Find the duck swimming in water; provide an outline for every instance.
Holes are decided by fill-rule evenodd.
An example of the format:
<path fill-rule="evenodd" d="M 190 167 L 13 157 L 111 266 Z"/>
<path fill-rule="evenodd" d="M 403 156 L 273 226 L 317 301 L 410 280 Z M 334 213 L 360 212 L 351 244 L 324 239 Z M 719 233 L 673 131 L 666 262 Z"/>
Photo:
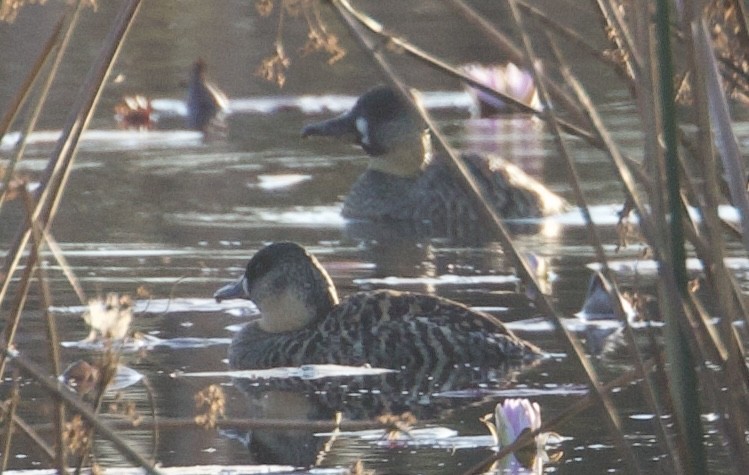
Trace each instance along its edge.
<path fill-rule="evenodd" d="M 221 126 L 221 113 L 227 108 L 228 100 L 226 96 L 219 88 L 206 78 L 205 72 L 207 67 L 205 62 L 200 58 L 193 63 L 188 84 L 187 103 L 187 116 L 186 123 L 188 128 L 204 132 L 208 131 L 213 122 L 217 122 L 217 125 Z"/>
<path fill-rule="evenodd" d="M 370 156 L 368 168 L 355 182 L 345 200 L 342 213 L 345 218 L 364 220 L 429 222 L 437 233 L 454 234 L 454 229 L 477 226 L 483 219 L 484 214 L 475 206 L 475 201 L 458 181 L 447 163 L 448 158 L 438 155 L 432 157 L 430 138 L 420 117 L 416 116 L 402 96 L 390 87 L 378 86 L 362 95 L 351 110 L 338 117 L 304 127 L 301 137 L 316 136 L 350 137 Z M 503 218 L 520 218 L 539 217 L 563 210 L 566 206 L 565 201 L 515 166 L 497 157 L 487 157 L 474 154 L 462 154 L 462 158 L 483 190 L 486 198 Z"/>
<path fill-rule="evenodd" d="M 320 364 L 365 365 L 394 369 L 469 364 L 473 366 L 495 367 L 512 360 L 519 361 L 536 359 L 542 353 L 535 346 L 517 337 L 493 316 L 472 310 L 462 304 L 442 298 L 421 294 L 384 290 L 357 292 L 340 300 L 330 277 L 314 256 L 296 243 L 278 242 L 267 246 L 256 253 L 248 263 L 245 273 L 239 281 L 221 288 L 213 295 L 217 301 L 235 298 L 250 299 L 261 312 L 260 318 L 247 324 L 234 338 L 229 349 L 230 366 L 240 369 L 252 369 Z"/>

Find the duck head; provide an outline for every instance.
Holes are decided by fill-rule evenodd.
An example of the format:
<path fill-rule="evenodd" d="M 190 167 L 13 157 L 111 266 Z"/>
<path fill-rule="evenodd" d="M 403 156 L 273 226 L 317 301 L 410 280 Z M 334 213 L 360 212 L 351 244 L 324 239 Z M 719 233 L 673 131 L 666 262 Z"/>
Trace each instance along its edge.
<path fill-rule="evenodd" d="M 359 97 L 352 109 L 337 117 L 317 123 L 305 126 L 302 130 L 302 137 L 317 136 L 328 136 L 350 140 L 361 147 L 371 158 L 369 167 L 386 173 L 402 176 L 413 176 L 418 174 L 431 152 L 430 138 L 420 117 L 415 114 L 406 100 L 399 92 L 388 86 L 376 86 Z"/>
<path fill-rule="evenodd" d="M 599 271 L 591 275 L 585 300 L 582 309 L 575 315 L 587 321 L 598 320 L 615 320 L 618 318 L 616 314 L 613 298 L 618 298 L 622 309 L 629 322 L 632 322 L 637 319 L 637 313 L 631 302 L 622 295 L 614 296 L 608 290 L 611 286 L 606 278 Z"/>
<path fill-rule="evenodd" d="M 324 318 L 338 302 L 336 290 L 330 277 L 314 256 L 297 244 L 289 242 L 280 242 L 266 246 L 255 254 L 248 263 L 244 275 L 236 282 L 225 286 L 214 292 L 214 298 L 219 302 L 223 300 L 239 298 L 250 300 L 257 306 L 262 314 L 258 324 L 263 331 L 275 333 L 298 330 L 317 320 Z"/>

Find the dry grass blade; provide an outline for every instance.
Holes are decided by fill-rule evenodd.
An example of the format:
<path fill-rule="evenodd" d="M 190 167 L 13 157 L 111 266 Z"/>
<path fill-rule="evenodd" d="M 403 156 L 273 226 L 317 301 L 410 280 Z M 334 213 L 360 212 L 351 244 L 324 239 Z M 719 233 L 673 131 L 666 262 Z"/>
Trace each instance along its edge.
<path fill-rule="evenodd" d="M 635 366 L 642 375 L 646 374 L 642 355 L 638 347 L 632 327 L 628 324 L 627 317 L 622 306 L 621 294 L 618 288 L 616 279 L 608 265 L 608 260 L 604 251 L 598 231 L 592 221 L 588 207 L 579 184 L 580 180 L 574 163 L 567 152 L 559 130 L 555 125 L 554 117 L 550 117 L 549 122 L 552 128 L 558 148 L 565 160 L 579 207 L 584 217 L 590 238 L 591 244 L 594 248 L 598 261 L 602 266 L 602 271 L 608 286 L 612 287 L 609 292 L 614 306 L 615 313 L 623 324 L 625 338 L 634 355 Z M 649 408 L 656 417 L 656 426 L 660 441 L 667 450 L 672 448 L 657 400 L 656 392 L 652 385 L 645 383 L 643 387 L 644 398 Z M 568 80 L 575 79 L 568 64 L 551 35 L 547 32 L 549 42 L 552 46 L 552 52 L 560 65 L 563 77 Z M 539 82 L 542 97 L 547 96 L 543 82 Z M 547 110 L 551 112 L 552 108 L 547 106 Z M 678 465 L 678 459 L 674 463 Z"/>
<path fill-rule="evenodd" d="M 498 49 L 502 54 L 506 55 L 509 60 L 517 64 L 524 64 L 525 58 L 522 49 L 510 38 L 500 31 L 485 18 L 462 0 L 451 0 L 451 4 L 469 21 L 476 25 Z M 586 118 L 582 113 L 579 104 L 577 104 L 567 91 L 560 87 L 549 79 L 547 82 L 549 88 L 553 95 L 555 102 L 563 105 L 566 110 L 572 113 L 578 123 L 585 123 Z M 584 126 L 586 127 L 578 126 L 582 129 L 588 129 L 589 125 Z"/>
<path fill-rule="evenodd" d="M 631 33 L 627 27 L 622 15 L 623 10 L 620 5 L 611 0 L 595 0 L 598 6 L 605 25 L 605 29 L 616 46 L 625 65 L 628 75 L 635 83 L 639 81 L 643 62 L 634 44 Z"/>
<path fill-rule="evenodd" d="M 589 365 L 586 355 L 581 351 L 577 350 L 574 345 L 570 345 L 573 350 L 570 355 L 578 360 L 581 367 L 585 369 L 586 374 L 590 388 L 594 391 L 607 417 L 606 421 L 619 450 L 623 454 L 625 463 L 631 473 L 640 473 L 639 465 L 629 445 L 625 439 L 620 419 L 613 401 L 602 390 L 602 385 L 593 368 Z M 583 205 L 583 209 L 589 229 L 593 229 L 593 234 L 597 239 L 597 234 L 590 218 L 579 184 L 579 180 L 574 166 L 569 158 L 564 143 L 561 138 L 558 124 L 550 103 L 550 98 L 543 81 L 535 73 L 535 65 L 533 69 L 534 78 L 547 111 L 547 121 L 555 131 L 554 135 L 557 147 L 567 159 L 568 171 L 579 202 Z M 516 0 L 510 0 L 509 4 L 515 21 L 521 34 L 522 41 L 527 59 L 526 64 L 534 64 L 537 58 L 518 6 Z M 600 257 L 606 262 L 599 240 Z M 624 311 L 619 307 L 620 314 L 623 319 Z M 573 338 L 570 334 L 569 338 Z"/>
<path fill-rule="evenodd" d="M 561 315 L 556 311 L 546 295 L 542 293 L 534 275 L 525 259 L 519 254 L 502 221 L 489 204 L 482 199 L 482 194 L 463 164 L 449 146 L 424 109 L 410 97 L 409 93 L 395 76 L 391 68 L 373 42 L 367 38 L 358 21 L 361 17 L 349 14 L 350 5 L 340 0 L 332 3 L 356 37 L 375 59 L 391 80 L 412 103 L 425 121 L 440 147 L 447 152 L 450 158 L 449 162 L 454 168 L 457 175 L 487 213 L 505 252 L 516 264 L 516 268 L 522 280 L 528 284 L 536 298 L 536 303 L 541 313 L 554 316 L 553 321 L 558 332 L 563 335 L 563 339 L 568 351 L 581 366 L 590 387 L 596 389 L 599 398 L 607 408 L 606 412 L 611 419 L 612 427 L 619 428 L 620 423 L 614 411 L 610 398 L 600 391 L 601 385 L 593 368 L 588 361 L 579 342 L 563 324 Z M 630 466 L 636 469 L 637 464 L 627 445 L 623 443 L 622 448 Z M 621 437 L 621 430 L 617 430 L 613 437 Z"/>
<path fill-rule="evenodd" d="M 63 25 L 64 16 L 58 22 L 55 28 L 48 39 L 45 43 L 40 54 L 31 67 L 29 73 L 26 77 L 0 120 L 0 138 L 6 134 L 18 113 L 28 97 L 39 74 L 58 41 L 60 32 Z"/>
<path fill-rule="evenodd" d="M 130 0 L 124 6 L 104 44 L 97 62 L 93 66 L 85 83 L 82 92 L 65 124 L 63 131 L 45 171 L 40 189 L 36 196 L 36 207 L 30 221 L 39 223 L 46 229 L 51 224 L 63 192 L 74 159 L 78 141 L 92 114 L 102 90 L 103 84 L 120 49 L 125 35 L 129 28 L 140 4 L 140 0 Z M 4 301 L 10 285 L 11 277 L 20 261 L 24 249 L 30 238 L 30 229 L 22 225 L 10 247 L 0 274 L 4 277 L 0 291 L 0 304 Z"/>
<path fill-rule="evenodd" d="M 42 306 L 44 310 L 46 324 L 48 348 L 54 376 L 60 375 L 61 371 L 57 325 L 55 316 L 50 310 L 52 303 L 52 296 L 48 283 L 46 269 L 40 266 L 39 273 L 39 284 L 41 289 L 42 301 Z M 63 431 L 65 423 L 65 413 L 64 406 L 61 401 L 55 401 L 55 405 L 53 418 L 56 428 L 55 434 L 56 438 L 55 449 L 55 463 L 59 473 L 64 473 L 67 465 Z M 40 238 L 39 233 L 35 231 L 34 236 L 35 243 Z M 27 206 L 27 210 L 31 210 L 31 206 Z M 26 198 L 30 198 L 27 193 Z M 31 200 L 26 200 L 29 204 Z"/>
<path fill-rule="evenodd" d="M 731 203 L 740 210 L 743 242 L 745 249 L 749 252 L 749 196 L 746 191 L 746 171 L 736 137 L 733 130 L 724 91 L 721 87 L 717 61 L 710 46 L 707 26 L 703 19 L 697 23 L 692 31 L 694 35 L 693 41 L 695 49 L 695 65 L 700 65 L 704 67 L 706 94 L 709 106 L 712 128 L 716 133 L 716 139 L 731 197 Z"/>
<path fill-rule="evenodd" d="M 61 40 L 59 38 L 59 32 L 63 24 L 64 16 L 60 21 L 53 35 L 55 41 L 55 46 L 59 42 L 54 58 L 47 74 L 47 77 L 40 89 L 36 98 L 36 104 L 28 118 L 21 135 L 20 143 L 16 144 L 16 152 L 14 156 L 10 161 L 5 171 L 6 175 L 3 182 L 3 186 L 0 192 L 0 208 L 1 208 L 9 188 L 9 184 L 14 175 L 14 170 L 16 166 L 22 159 L 29 136 L 36 126 L 38 120 L 52 84 L 56 76 L 63 57 L 66 51 L 76 27 L 83 5 L 83 0 L 79 0 L 73 10 L 67 25 L 66 31 Z M 0 128 L 0 137 L 2 137 L 5 131 Z"/>
<path fill-rule="evenodd" d="M 36 381 L 44 391 L 63 402 L 73 411 L 77 413 L 100 434 L 111 442 L 131 462 L 145 469 L 147 473 L 156 474 L 160 473 L 151 463 L 134 450 L 109 427 L 101 422 L 89 407 L 57 380 L 49 378 L 46 372 L 32 362 L 7 348 L 4 344 L 0 344 L 0 352 L 3 356 L 12 358 L 15 365 L 25 374 Z"/>
<path fill-rule="evenodd" d="M 713 144 L 712 130 L 716 130 L 718 144 L 726 171 L 734 175 L 729 183 L 732 197 L 740 187 L 738 202 L 734 198 L 734 205 L 738 206 L 743 217 L 746 198 L 743 188 L 744 174 L 743 165 L 736 160 L 737 151 L 723 92 L 718 80 L 717 65 L 709 44 L 704 19 L 693 10 L 693 6 L 689 4 L 684 8 L 685 26 L 688 56 L 693 77 L 694 104 L 697 109 L 700 142 L 699 164 L 705 184 L 702 189 L 700 212 L 705 224 L 702 228 L 707 241 L 702 258 L 710 293 L 715 297 L 721 316 L 719 327 L 721 342 L 725 348 L 721 387 L 729 387 L 730 391 L 714 394 L 712 402 L 724 416 L 719 422 L 736 467 L 745 467 L 749 462 L 749 452 L 746 447 L 745 433 L 749 418 L 747 403 L 749 399 L 749 384 L 743 346 L 734 329 L 731 316 L 739 314 L 747 318 L 742 295 L 732 276 L 725 267 L 722 252 L 725 246 L 718 224 L 717 207 L 720 197 Z M 746 249 L 747 233 L 744 229 L 743 236 Z M 742 230 L 747 224 L 746 219 L 742 219 Z M 701 358 L 706 361 L 709 356 L 702 353 Z"/>

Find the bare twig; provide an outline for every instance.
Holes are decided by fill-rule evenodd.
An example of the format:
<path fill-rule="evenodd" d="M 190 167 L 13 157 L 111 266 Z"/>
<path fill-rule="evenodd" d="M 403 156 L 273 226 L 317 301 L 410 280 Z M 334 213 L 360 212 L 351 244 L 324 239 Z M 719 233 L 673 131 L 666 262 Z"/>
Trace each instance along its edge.
<path fill-rule="evenodd" d="M 140 0 L 128 0 L 124 5 L 102 48 L 99 58 L 92 68 L 82 90 L 82 93 L 68 118 L 44 174 L 40 188 L 36 195 L 37 205 L 30 222 L 40 221 L 47 229 L 53 220 L 64 190 L 77 149 L 78 141 L 90 118 L 101 93 L 103 84 L 120 49 L 125 35 L 131 25 L 140 4 Z M 29 240 L 31 230 L 22 226 L 10 247 L 0 274 L 4 278 L 0 291 L 0 304 L 7 294 L 11 278 L 22 256 L 22 252 Z"/>
<path fill-rule="evenodd" d="M 44 45 L 39 55 L 31 67 L 29 73 L 24 80 L 14 98 L 12 99 L 0 121 L 0 138 L 4 136 L 7 132 L 31 91 L 37 78 L 48 58 L 58 41 L 59 35 L 63 24 L 64 16 L 59 20 L 50 36 Z"/>
<path fill-rule="evenodd" d="M 151 463 L 135 451 L 108 426 L 100 421 L 94 412 L 82 401 L 57 380 L 49 378 L 45 371 L 16 352 L 10 351 L 4 344 L 0 343 L 0 352 L 3 356 L 12 358 L 14 364 L 24 373 L 36 381 L 44 391 L 64 402 L 70 409 L 79 414 L 90 424 L 95 428 L 97 432 L 110 441 L 131 462 L 145 469 L 148 473 L 155 474 L 160 473 Z"/>
<path fill-rule="evenodd" d="M 618 413 L 611 399 L 603 392 L 601 383 L 592 367 L 588 366 L 585 354 L 573 345 L 570 344 L 572 356 L 576 357 L 581 366 L 585 370 L 589 385 L 598 399 L 606 414 L 610 430 L 625 461 L 631 473 L 640 473 L 639 465 L 624 437 Z M 566 158 L 570 180 L 573 184 L 579 203 L 583 206 L 582 210 L 588 226 L 599 245 L 596 249 L 599 251 L 602 262 L 606 265 L 606 259 L 600 244 L 600 240 L 594 227 L 580 187 L 576 169 L 566 152 L 566 147 L 561 138 L 560 129 L 557 119 L 549 106 L 550 97 L 544 83 L 540 81 L 534 65 L 532 72 L 540 92 L 540 96 L 546 105 L 547 115 L 547 121 L 554 131 L 555 142 L 557 147 Z M 510 0 L 509 4 L 515 21 L 519 28 L 528 64 L 533 64 L 536 55 L 526 29 L 516 1 Z M 626 320 L 619 299 L 613 299 L 618 302 L 619 312 L 623 320 Z M 558 327 L 565 327 L 559 322 Z"/>
<path fill-rule="evenodd" d="M 574 417 L 598 403 L 598 397 L 590 390 L 585 396 L 578 399 L 568 406 L 557 416 L 542 423 L 538 429 L 524 432 L 512 443 L 503 447 L 498 451 L 463 472 L 462 475 L 472 475 L 486 472 L 492 463 L 505 457 L 530 443 L 539 434 L 559 428 Z M 628 371 L 602 386 L 601 390 L 608 394 L 614 389 L 623 387 L 641 379 L 642 375 L 637 371 Z M 652 359 L 645 362 L 645 375 L 652 371 L 656 361 Z"/>
<path fill-rule="evenodd" d="M 55 55 L 44 82 L 36 99 L 36 104 L 26 123 L 21 134 L 20 141 L 16 146 L 16 152 L 7 167 L 2 190 L 0 190 L 0 208 L 1 208 L 8 191 L 15 167 L 22 159 L 30 133 L 34 130 L 51 86 L 55 78 L 63 57 L 66 51 L 73 33 L 77 24 L 84 1 L 78 0 L 73 11 L 65 33 L 60 41 Z M 62 17 L 53 35 L 57 41 L 60 29 L 63 23 L 64 17 Z M 4 133 L 0 128 L 0 138 Z"/>

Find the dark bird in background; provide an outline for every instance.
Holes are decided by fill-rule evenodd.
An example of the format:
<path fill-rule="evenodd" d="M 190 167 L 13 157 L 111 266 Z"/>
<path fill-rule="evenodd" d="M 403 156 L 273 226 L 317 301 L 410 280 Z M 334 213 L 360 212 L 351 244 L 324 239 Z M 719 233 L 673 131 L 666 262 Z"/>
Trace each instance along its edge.
<path fill-rule="evenodd" d="M 206 132 L 212 127 L 223 128 L 223 113 L 228 105 L 228 100 L 225 94 L 214 84 L 206 78 L 206 64 L 202 59 L 198 59 L 193 64 L 188 84 L 187 103 L 187 116 L 186 123 L 188 128 Z"/>

